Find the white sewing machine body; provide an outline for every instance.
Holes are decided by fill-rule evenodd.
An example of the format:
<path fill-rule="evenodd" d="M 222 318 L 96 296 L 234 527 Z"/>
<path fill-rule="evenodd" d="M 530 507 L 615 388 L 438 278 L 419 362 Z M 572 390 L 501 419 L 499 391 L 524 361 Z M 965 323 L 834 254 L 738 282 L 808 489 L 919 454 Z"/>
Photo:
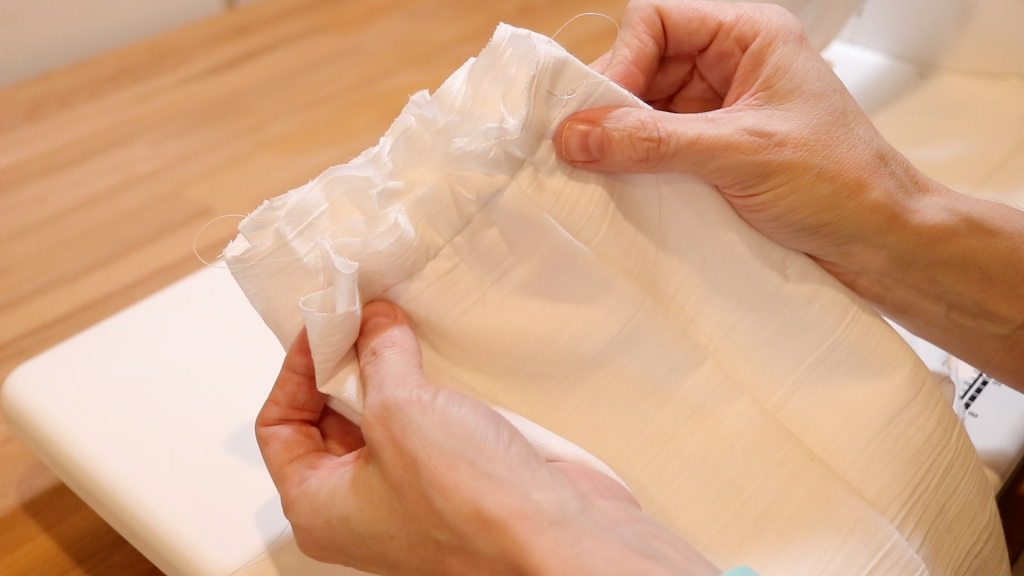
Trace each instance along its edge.
<path fill-rule="evenodd" d="M 317 563 L 298 553 L 256 445 L 251 424 L 276 375 L 284 352 L 224 269 L 207 268 L 188 277 L 28 361 L 13 372 L 2 389 L 3 408 L 11 426 L 70 487 L 163 571 L 170 575 L 283 574 L 355 574 L 352 570 Z M 888 139 L 931 176 L 963 192 L 1024 206 L 1024 72 L 1024 4 L 1021 0 L 869 1 L 824 54 Z M 966 419 L 967 427 L 980 451 L 999 455 L 988 462 L 1005 479 L 1024 444 L 1024 430 L 997 422 L 1024 422 L 1024 414 L 981 410 L 993 395 L 988 389 L 975 400 L 977 417 Z"/>
<path fill-rule="evenodd" d="M 284 351 L 245 298 L 226 269 L 208 268 L 193 274 L 26 362 L 10 375 L 3 388 L 3 406 L 10 426 L 62 480 L 159 568 L 170 576 L 228 575 L 254 560 L 267 560 L 237 574 L 319 574 L 317 564 L 299 553 L 285 533 L 287 523 L 255 442 L 253 422 L 283 360 Z M 326 567 L 329 574 L 354 573 L 335 567 Z M 268 553 L 279 536 L 284 548 Z"/>

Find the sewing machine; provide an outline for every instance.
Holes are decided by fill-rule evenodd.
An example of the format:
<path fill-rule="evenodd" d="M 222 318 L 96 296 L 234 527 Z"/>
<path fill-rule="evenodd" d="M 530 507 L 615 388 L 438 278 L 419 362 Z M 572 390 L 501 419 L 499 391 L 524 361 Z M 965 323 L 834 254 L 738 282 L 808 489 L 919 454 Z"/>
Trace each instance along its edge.
<path fill-rule="evenodd" d="M 171 575 L 355 575 L 353 570 L 316 563 L 298 552 L 255 444 L 251 425 L 280 365 L 283 351 L 224 270 L 207 267 L 30 360 L 12 373 L 1 391 L 9 424 L 71 488 L 162 570 Z M 963 192 L 1024 206 L 1024 51 L 1024 3 L 1020 0 L 841 0 L 811 1 L 789 3 L 811 28 L 811 36 L 821 47 L 841 29 L 839 40 L 826 47 L 824 55 L 890 141 L 931 176 Z M 1024 441 L 1024 397 L 1004 387 L 985 385 L 965 413 L 965 426 L 988 464 L 1002 480 L 1012 470 Z M 934 370 L 949 370 L 945 353 L 906 335 Z M 981 380 L 958 365 L 956 395 L 976 391 Z"/>

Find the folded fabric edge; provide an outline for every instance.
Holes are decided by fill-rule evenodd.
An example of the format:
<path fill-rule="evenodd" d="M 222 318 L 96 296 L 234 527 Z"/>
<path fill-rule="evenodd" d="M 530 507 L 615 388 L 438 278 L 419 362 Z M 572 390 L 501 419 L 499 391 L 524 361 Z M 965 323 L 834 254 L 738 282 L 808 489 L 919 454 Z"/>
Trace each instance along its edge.
<path fill-rule="evenodd" d="M 354 346 L 360 324 L 362 304 L 414 275 L 473 220 L 540 144 L 540 136 L 533 134 L 535 142 L 522 142 L 522 132 L 532 118 L 528 103 L 539 87 L 534 85 L 550 54 L 587 67 L 546 36 L 501 23 L 480 55 L 466 62 L 430 96 L 424 90 L 414 95 L 379 143 L 345 165 L 332 167 L 308 184 L 262 204 L 239 224 L 240 234 L 225 248 L 223 256 L 240 286 L 286 348 L 299 330 L 294 322 L 275 322 L 264 313 L 263 277 L 287 277 L 303 267 L 294 265 L 317 259 L 321 262 L 320 275 L 311 275 L 306 284 L 311 289 L 319 276 L 318 291 L 305 291 L 297 300 L 302 322 L 308 330 L 319 390 L 329 396 L 327 405 L 358 425 L 361 419 L 363 393 Z M 479 160 L 463 163 L 464 172 L 449 174 L 457 193 L 484 184 L 485 193 L 462 193 L 468 202 L 447 202 L 434 183 L 404 189 L 405 194 L 380 211 L 379 197 L 348 212 L 347 229 L 339 239 L 329 235 L 340 227 L 323 222 L 330 210 L 329 192 L 322 192 L 336 178 L 358 179 L 373 186 L 353 192 L 386 197 L 404 168 L 392 159 L 431 145 L 449 120 L 462 114 L 469 83 L 489 89 L 498 99 L 505 124 L 491 125 L 480 150 L 473 150 L 463 137 L 444 134 L 458 155 L 477 155 L 493 161 L 495 147 L 508 149 L 495 167 Z M 495 406 L 548 460 L 578 463 L 608 475 L 626 486 L 608 466 L 586 451 L 524 417 Z M 509 118 L 503 102 L 519 98 L 521 110 Z M 459 223 L 442 232 L 430 224 L 439 217 Z M 315 241 L 300 245 L 296 241 L 313 229 Z M 482 183 L 479 173 L 504 175 Z M 329 205 L 328 209 L 309 207 L 310 199 Z M 508 70 L 497 64 L 510 62 L 514 65 L 510 79 Z M 486 123 L 471 118 L 467 125 Z M 450 211 L 439 215 L 439 205 Z M 346 189 L 340 195 L 351 195 L 354 190 Z M 487 81 L 495 75 L 500 82 Z"/>

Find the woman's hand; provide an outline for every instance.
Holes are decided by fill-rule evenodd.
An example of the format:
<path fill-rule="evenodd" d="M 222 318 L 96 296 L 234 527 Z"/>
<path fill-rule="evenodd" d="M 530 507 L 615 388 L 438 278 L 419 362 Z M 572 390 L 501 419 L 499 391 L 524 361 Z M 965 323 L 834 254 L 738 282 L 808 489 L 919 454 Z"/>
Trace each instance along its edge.
<path fill-rule="evenodd" d="M 293 343 L 274 387 L 256 422 L 257 439 L 300 548 L 313 558 L 381 574 L 466 574 L 629 573 L 711 575 L 720 573 L 694 549 L 643 514 L 630 492 L 606 475 L 576 465 L 546 462 L 510 423 L 486 405 L 452 390 L 432 386 L 423 375 L 418 344 L 405 314 L 393 304 L 378 302 L 366 306 L 357 348 L 365 391 L 362 431 L 329 407 L 315 386 L 312 360 L 304 331 Z"/>
<path fill-rule="evenodd" d="M 570 115 L 558 132 L 556 146 L 564 159 L 583 168 L 615 172 L 681 172 L 696 175 L 717 186 L 741 217 L 770 238 L 783 245 L 809 254 L 837 273 L 857 274 L 883 251 L 886 233 L 915 205 L 916 196 L 927 192 L 927 180 L 884 140 L 807 39 L 798 20 L 779 6 L 764 4 L 737 4 L 694 1 L 637 1 L 628 6 L 617 43 L 594 67 L 653 106 L 656 110 L 602 108 Z"/>
<path fill-rule="evenodd" d="M 564 160 L 582 168 L 613 172 L 683 172 L 713 183 L 742 218 L 771 240 L 813 257 L 823 268 L 902 325 L 1006 383 L 1024 390 L 1024 275 L 1024 213 L 1009 207 L 964 196 L 928 179 L 883 139 L 827 64 L 813 49 L 795 17 L 777 6 L 680 0 L 637 0 L 628 5 L 615 46 L 593 66 L 653 106 L 656 110 L 600 108 L 569 115 L 556 134 L 556 148 Z"/>

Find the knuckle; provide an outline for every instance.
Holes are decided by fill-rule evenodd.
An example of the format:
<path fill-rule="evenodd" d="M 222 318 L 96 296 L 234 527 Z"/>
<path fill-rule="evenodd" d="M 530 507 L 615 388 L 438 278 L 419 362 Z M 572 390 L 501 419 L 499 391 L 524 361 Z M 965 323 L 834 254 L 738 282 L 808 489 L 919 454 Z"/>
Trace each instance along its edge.
<path fill-rule="evenodd" d="M 282 507 L 291 526 L 295 542 L 298 547 L 305 555 L 322 562 L 339 562 L 343 549 L 339 548 L 338 543 L 325 539 L 324 534 L 328 532 L 318 519 L 316 514 L 311 514 L 307 506 L 293 498 L 287 498 L 282 494 Z"/>
<path fill-rule="evenodd" d="M 371 408 L 364 413 L 364 425 L 384 425 L 405 423 L 409 421 L 406 415 L 422 413 L 429 410 L 435 399 L 437 389 L 432 386 L 402 386 L 401 388 L 390 393 L 375 395 Z M 409 375 L 410 379 L 418 376 Z"/>
<path fill-rule="evenodd" d="M 793 139 L 766 125 L 749 125 L 737 130 L 731 144 L 734 153 L 745 159 L 748 168 L 756 170 L 767 170 L 771 172 L 781 169 L 792 155 L 791 150 L 794 144 Z"/>
<path fill-rule="evenodd" d="M 433 386 L 403 386 L 399 391 L 376 395 L 365 404 L 361 426 L 365 434 L 373 436 L 376 441 L 377 452 L 394 449 L 405 445 L 418 434 L 417 430 L 423 420 L 423 415 L 435 413 L 439 389 Z"/>
<path fill-rule="evenodd" d="M 794 14 L 787 9 L 779 5 L 773 4 L 759 4 L 769 17 L 775 31 L 782 39 L 790 41 L 801 41 L 807 38 L 802 22 Z"/>
<path fill-rule="evenodd" d="M 787 9 L 778 4 L 772 3 L 758 3 L 756 9 L 762 12 L 769 19 L 781 25 L 790 25 L 786 23 L 799 22 L 798 19 Z"/>
<path fill-rule="evenodd" d="M 737 132 L 742 137 L 737 141 L 744 149 L 744 157 L 756 157 L 761 154 L 772 153 L 788 145 L 787 139 L 783 137 L 769 125 L 765 124 L 748 124 Z"/>
<path fill-rule="evenodd" d="M 265 451 L 272 443 L 271 441 L 272 437 L 270 433 L 265 426 L 257 425 L 255 429 L 255 435 L 257 444 L 261 451 Z"/>
<path fill-rule="evenodd" d="M 337 563 L 339 560 L 337 553 L 330 553 L 321 539 L 313 536 L 309 530 L 301 529 L 293 524 L 293 532 L 295 541 L 297 546 L 302 553 L 311 558 L 318 561 L 328 563 Z"/>
<path fill-rule="evenodd" d="M 671 135 L 663 124 L 656 119 L 648 115 L 634 115 L 629 120 L 626 127 L 628 137 L 624 139 L 622 148 L 626 161 L 643 166 L 653 167 L 662 166 L 670 159 L 672 147 L 672 140 Z"/>
<path fill-rule="evenodd" d="M 399 332 L 395 330 L 389 330 L 378 335 L 366 346 L 361 350 L 359 355 L 361 363 L 364 367 L 369 366 L 379 366 L 387 364 L 407 353 L 408 344 Z"/>

